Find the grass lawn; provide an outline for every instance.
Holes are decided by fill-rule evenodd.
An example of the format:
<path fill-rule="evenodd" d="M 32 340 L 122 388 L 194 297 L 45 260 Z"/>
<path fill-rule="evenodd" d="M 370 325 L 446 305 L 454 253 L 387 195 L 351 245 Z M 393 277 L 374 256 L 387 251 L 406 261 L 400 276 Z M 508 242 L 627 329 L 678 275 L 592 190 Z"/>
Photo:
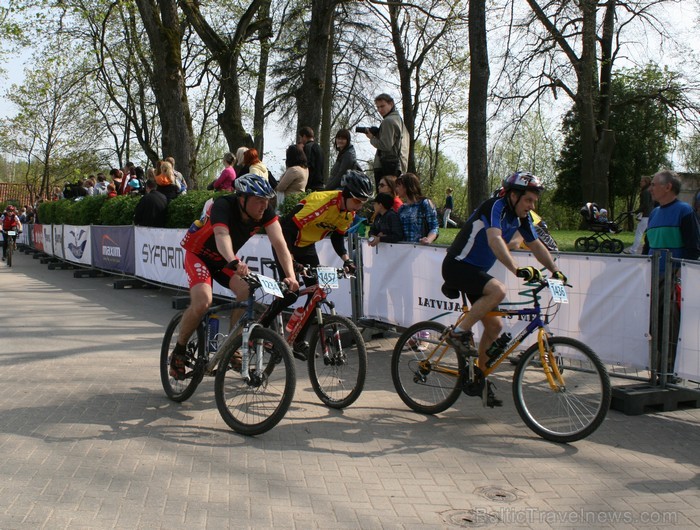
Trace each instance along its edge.
<path fill-rule="evenodd" d="M 589 237 L 595 234 L 591 231 L 582 230 L 578 231 L 572 230 L 561 230 L 559 231 L 551 231 L 551 234 L 557 243 L 560 251 L 575 251 L 574 244 L 575 240 L 581 237 Z M 439 233 L 439 237 L 437 243 L 441 245 L 450 245 L 460 230 L 457 228 L 448 228 L 446 229 L 440 228 Z M 623 231 L 617 234 L 610 234 L 611 237 L 621 240 L 626 248 L 634 243 L 634 232 Z"/>

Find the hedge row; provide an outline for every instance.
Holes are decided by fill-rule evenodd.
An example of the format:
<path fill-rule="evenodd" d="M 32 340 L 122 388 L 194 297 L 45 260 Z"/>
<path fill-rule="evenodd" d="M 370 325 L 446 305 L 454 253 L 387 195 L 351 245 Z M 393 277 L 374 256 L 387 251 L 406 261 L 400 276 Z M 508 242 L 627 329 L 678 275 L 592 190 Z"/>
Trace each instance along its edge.
<path fill-rule="evenodd" d="M 85 197 L 80 200 L 63 199 L 58 201 L 44 202 L 39 205 L 38 216 L 40 222 L 46 224 L 93 225 L 133 225 L 134 210 L 141 197 L 137 196 L 120 196 L 109 199 L 104 195 L 97 196 Z M 195 219 L 199 218 L 205 202 L 210 198 L 224 195 L 228 192 L 201 191 L 197 190 L 176 197 L 168 205 L 166 226 L 170 228 L 188 228 Z M 280 210 L 283 215 L 291 210 L 305 194 L 298 194 L 286 198 Z"/>

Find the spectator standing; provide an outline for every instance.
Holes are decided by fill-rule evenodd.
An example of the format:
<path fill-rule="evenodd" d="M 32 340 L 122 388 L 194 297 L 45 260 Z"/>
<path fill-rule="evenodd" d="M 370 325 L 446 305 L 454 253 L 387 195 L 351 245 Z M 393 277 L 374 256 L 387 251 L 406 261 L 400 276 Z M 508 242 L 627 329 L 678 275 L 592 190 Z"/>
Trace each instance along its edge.
<path fill-rule="evenodd" d="M 239 147 L 236 152 L 234 169 L 237 175 L 244 175 L 249 173 L 248 168 L 245 163 L 244 158 L 244 153 L 250 148 L 246 147 Z"/>
<path fill-rule="evenodd" d="M 452 195 L 453 189 L 449 187 L 446 190 L 446 194 L 445 205 L 443 215 L 443 227 L 448 229 L 448 225 L 449 226 L 457 227 L 457 223 L 453 221 L 450 217 L 451 213 L 454 208 L 454 204 Z"/>
<path fill-rule="evenodd" d="M 160 161 L 160 173 L 156 176 L 157 190 L 167 197 L 168 203 L 180 194 L 180 187 L 175 183 L 175 179 L 172 167 L 170 163 L 165 161 Z"/>
<path fill-rule="evenodd" d="M 643 253 L 650 256 L 656 250 L 663 251 L 660 264 L 661 292 L 664 292 L 665 254 L 669 251 L 674 259 L 698 260 L 700 256 L 700 222 L 689 204 L 677 199 L 681 189 L 681 181 L 674 171 L 664 170 L 655 174 L 650 185 L 651 198 L 660 205 L 650 212 Z M 671 319 L 669 360 L 668 367 L 656 366 L 659 372 L 673 373 L 680 318 L 678 300 L 671 300 Z M 661 331 L 655 341 L 659 353 L 662 348 Z M 663 314 L 663 298 L 659 308 L 659 315 Z M 678 270 L 674 265 L 674 286 Z M 676 288 L 671 288 L 672 293 L 676 294 Z"/>
<path fill-rule="evenodd" d="M 91 175 L 85 182 L 85 186 L 87 191 L 87 195 L 89 196 L 93 196 L 97 194 L 95 188 L 95 183 L 94 176 Z"/>
<path fill-rule="evenodd" d="M 171 164 L 173 168 L 173 172 L 175 179 L 175 183 L 180 189 L 180 193 L 186 193 L 188 189 L 187 183 L 184 177 L 181 172 L 177 171 L 175 168 L 175 161 L 174 157 L 170 156 L 164 159 Z"/>
<path fill-rule="evenodd" d="M 394 197 L 394 201 L 392 209 L 398 213 L 399 209 L 404 202 L 398 197 L 396 189 L 396 177 L 389 175 L 385 175 L 380 179 L 378 184 L 377 191 L 378 192 L 388 193 Z"/>
<path fill-rule="evenodd" d="M 375 184 L 378 184 L 380 178 L 385 175 L 392 175 L 396 177 L 406 172 L 408 168 L 408 157 L 410 145 L 410 135 L 400 115 L 396 109 L 394 101 L 390 95 L 383 93 L 375 97 L 375 107 L 383 119 L 376 135 L 370 131 L 365 133 L 373 146 L 377 149 L 373 163 Z"/>
<path fill-rule="evenodd" d="M 248 168 L 248 174 L 255 174 L 262 177 L 265 181 L 269 181 L 269 174 L 267 169 L 264 163 L 260 160 L 258 152 L 255 148 L 250 148 L 243 155 L 244 159 L 244 163 Z"/>
<path fill-rule="evenodd" d="M 233 166 L 235 159 L 234 155 L 228 151 L 223 157 L 222 160 L 224 167 L 219 177 L 206 188 L 218 191 L 232 191 L 237 174 Z"/>
<path fill-rule="evenodd" d="M 389 193 L 378 193 L 373 204 L 375 215 L 369 231 L 369 246 L 376 247 L 380 242 L 395 243 L 403 240 L 403 230 L 399 216 L 393 209 L 394 198 Z"/>
<path fill-rule="evenodd" d="M 309 175 L 306 187 L 306 191 L 315 191 L 324 189 L 324 183 L 323 166 L 324 162 L 323 158 L 323 154 L 319 145 L 315 142 L 313 129 L 310 127 L 301 127 L 298 132 L 298 142 L 302 143 L 304 147 L 304 152 L 306 156 Z"/>
<path fill-rule="evenodd" d="M 309 175 L 305 153 L 301 144 L 293 144 L 288 147 L 286 153 L 286 170 L 280 178 L 279 182 L 275 190 L 277 194 L 277 203 L 279 207 L 287 196 L 303 192 L 306 187 Z"/>
<path fill-rule="evenodd" d="M 107 198 L 113 198 L 117 196 L 116 188 L 115 184 L 111 183 L 110 182 L 107 186 Z"/>
<path fill-rule="evenodd" d="M 325 187 L 326 190 L 342 189 L 341 179 L 349 169 L 360 169 L 357 160 L 355 149 L 351 142 L 351 132 L 347 129 L 340 129 L 336 134 L 334 145 L 338 154 L 335 162 L 330 171 L 330 176 Z"/>
<path fill-rule="evenodd" d="M 134 216 L 134 224 L 138 226 L 159 227 L 166 227 L 168 200 L 164 194 L 157 190 L 157 183 L 153 180 L 147 180 L 145 187 L 145 194 L 136 206 Z"/>
<path fill-rule="evenodd" d="M 438 226 L 437 213 L 433 204 L 430 200 L 422 195 L 419 178 L 414 174 L 407 173 L 402 175 L 396 180 L 397 192 L 404 202 L 398 211 L 404 234 L 404 241 L 427 245 L 432 243 L 438 238 Z"/>
<path fill-rule="evenodd" d="M 106 178 L 104 174 L 100 172 L 97 175 L 97 180 L 95 184 L 94 191 L 94 195 L 107 195 L 107 184 Z"/>

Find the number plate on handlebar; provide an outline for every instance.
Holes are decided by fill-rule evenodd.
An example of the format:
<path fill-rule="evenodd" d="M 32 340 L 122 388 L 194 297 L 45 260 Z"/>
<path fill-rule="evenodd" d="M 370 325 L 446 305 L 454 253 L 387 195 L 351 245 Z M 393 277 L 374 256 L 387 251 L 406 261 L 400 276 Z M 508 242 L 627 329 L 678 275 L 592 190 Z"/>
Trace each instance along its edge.
<path fill-rule="evenodd" d="M 268 294 L 281 298 L 285 297 L 284 296 L 277 281 L 275 279 L 258 274 L 257 277 L 263 291 Z"/>
<path fill-rule="evenodd" d="M 8 236 L 14 236 L 16 235 L 16 231 L 10 230 L 11 231 L 7 231 Z"/>
<path fill-rule="evenodd" d="M 328 267 L 317 267 L 317 274 L 318 280 L 320 285 L 334 289 L 339 288 L 339 284 L 337 272 L 336 268 Z"/>
<path fill-rule="evenodd" d="M 550 292 L 551 293 L 553 302 L 558 303 L 568 304 L 568 300 L 566 290 L 564 284 L 561 280 L 548 279 L 547 281 Z"/>

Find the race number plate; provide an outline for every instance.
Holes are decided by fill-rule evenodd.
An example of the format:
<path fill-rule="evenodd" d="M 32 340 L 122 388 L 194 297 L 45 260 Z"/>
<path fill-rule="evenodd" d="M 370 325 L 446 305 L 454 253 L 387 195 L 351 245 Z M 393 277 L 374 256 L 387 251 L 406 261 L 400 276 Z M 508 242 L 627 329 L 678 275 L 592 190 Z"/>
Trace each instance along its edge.
<path fill-rule="evenodd" d="M 552 296 L 552 300 L 556 303 L 568 304 L 568 300 L 566 290 L 564 284 L 561 280 L 548 279 L 547 281 Z"/>
<path fill-rule="evenodd" d="M 336 269 L 331 267 L 318 267 L 317 272 L 319 283 L 320 285 L 334 289 L 339 288 L 338 278 Z"/>
<path fill-rule="evenodd" d="M 262 290 L 266 293 L 281 298 L 285 297 L 284 296 L 280 288 L 278 283 L 275 279 L 261 275 L 258 275 L 258 279 L 261 285 Z"/>
<path fill-rule="evenodd" d="M 16 234 L 16 232 L 11 230 L 7 232 L 8 236 L 15 236 Z"/>

